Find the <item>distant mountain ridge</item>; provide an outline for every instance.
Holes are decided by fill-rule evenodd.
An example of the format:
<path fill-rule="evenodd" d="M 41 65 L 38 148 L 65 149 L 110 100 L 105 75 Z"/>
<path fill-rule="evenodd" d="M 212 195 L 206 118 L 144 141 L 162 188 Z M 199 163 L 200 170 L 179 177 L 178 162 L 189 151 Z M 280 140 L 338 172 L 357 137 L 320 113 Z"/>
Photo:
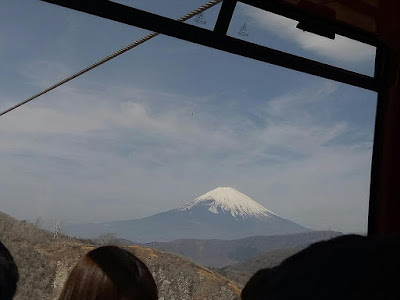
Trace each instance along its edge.
<path fill-rule="evenodd" d="M 307 232 L 283 235 L 263 236 L 254 236 L 233 240 L 213 240 L 187 239 L 177 240 L 170 242 L 154 242 L 147 245 L 158 249 L 182 255 L 191 259 L 204 266 L 213 267 L 222 267 L 252 259 L 263 253 L 273 251 L 283 251 L 286 249 L 293 249 L 300 250 L 316 242 L 333 238 L 342 235 L 342 233 L 333 231 L 310 231 Z"/>
<path fill-rule="evenodd" d="M 303 249 L 301 248 L 283 248 L 285 249 L 280 249 L 264 252 L 248 260 L 234 264 L 230 265 L 214 270 L 219 273 L 225 277 L 230 279 L 238 284 L 242 287 L 246 284 L 251 277 L 259 270 L 263 268 L 271 268 L 276 266 L 289 257 L 297 253 Z"/>
<path fill-rule="evenodd" d="M 118 237 L 140 243 L 174 241 L 172 240 L 193 238 L 204 239 L 236 239 L 256 235 L 271 235 L 288 234 L 311 231 L 309 229 L 276 215 L 249 197 L 230 187 L 219 187 L 187 203 L 181 207 L 140 219 L 93 224 L 76 224 L 67 226 L 66 231 L 69 235 L 92 238 L 103 233 L 115 233 Z"/>

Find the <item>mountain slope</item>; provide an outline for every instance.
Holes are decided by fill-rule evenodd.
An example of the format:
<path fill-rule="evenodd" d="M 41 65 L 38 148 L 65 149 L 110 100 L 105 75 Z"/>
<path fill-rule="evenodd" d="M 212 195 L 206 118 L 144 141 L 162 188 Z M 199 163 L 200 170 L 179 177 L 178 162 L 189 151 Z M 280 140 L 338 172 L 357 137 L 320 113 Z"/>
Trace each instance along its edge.
<path fill-rule="evenodd" d="M 328 231 L 313 231 L 286 235 L 262 236 L 254 236 L 241 239 L 231 240 L 213 240 L 187 239 L 177 240 L 170 242 L 156 242 L 148 244 L 155 248 L 182 255 L 190 258 L 202 265 L 212 267 L 222 267 L 247 260 L 257 256 L 264 252 L 285 249 L 301 249 L 306 247 L 313 243 L 323 240 L 327 240 L 342 234 L 338 232 Z"/>
<path fill-rule="evenodd" d="M 71 225 L 66 228 L 70 235 L 85 237 L 93 237 L 105 232 L 115 233 L 118 237 L 142 243 L 157 241 L 172 241 L 178 239 L 196 238 L 203 239 L 236 239 L 254 235 L 268 235 L 287 234 L 310 231 L 308 229 L 288 220 L 276 215 L 247 196 L 232 188 L 226 187 L 219 187 L 197 198 L 178 208 L 138 220 L 117 221 L 109 223 L 89 224 L 79 224 Z"/>
<path fill-rule="evenodd" d="M 246 261 L 227 266 L 219 269 L 214 269 L 219 273 L 224 276 L 232 280 L 242 286 L 244 286 L 248 281 L 254 273 L 263 268 L 271 268 L 278 265 L 287 258 L 299 252 L 303 248 L 283 248 L 285 249 L 274 250 L 268 251 L 261 254 Z"/>
<path fill-rule="evenodd" d="M 53 239 L 52 234 L 38 228 L 27 222 L 21 222 L 7 215 L 0 212 L 0 239 L 11 252 L 19 268 L 20 276 L 17 293 L 15 300 L 36 299 L 57 299 L 62 289 L 69 272 L 78 260 L 95 246 L 88 241 L 75 239 L 63 235 L 57 239 Z M 240 289 L 236 284 L 213 272 L 196 264 L 189 259 L 160 250 L 137 246 L 125 246 L 124 248 L 138 256 L 148 267 L 152 273 L 158 286 L 160 299 L 174 299 L 178 300 L 189 299 L 201 300 L 206 299 L 224 300 L 239 299 Z"/>
<path fill-rule="evenodd" d="M 208 208 L 209 211 L 215 214 L 224 213 L 229 213 L 237 219 L 242 218 L 268 218 L 276 215 L 249 197 L 231 187 L 219 187 L 193 200 L 178 208 L 179 211 L 193 210 L 194 208 L 203 206 Z"/>

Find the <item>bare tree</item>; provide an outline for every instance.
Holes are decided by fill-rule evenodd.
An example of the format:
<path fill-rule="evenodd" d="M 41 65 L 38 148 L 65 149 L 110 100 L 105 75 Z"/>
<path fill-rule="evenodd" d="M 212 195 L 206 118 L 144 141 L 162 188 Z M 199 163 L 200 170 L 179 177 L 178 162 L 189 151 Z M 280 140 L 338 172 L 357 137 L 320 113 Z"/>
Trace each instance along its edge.
<path fill-rule="evenodd" d="M 63 222 L 60 220 L 56 220 L 58 219 L 54 220 L 52 227 L 53 239 L 58 239 L 59 237 L 63 232 Z"/>
<path fill-rule="evenodd" d="M 40 217 L 36 218 L 33 224 L 36 229 L 42 229 L 43 223 L 42 219 L 43 218 Z"/>
<path fill-rule="evenodd" d="M 119 242 L 115 233 L 103 233 L 105 234 L 100 234 L 95 240 L 96 243 L 100 245 L 118 245 L 119 243 Z"/>

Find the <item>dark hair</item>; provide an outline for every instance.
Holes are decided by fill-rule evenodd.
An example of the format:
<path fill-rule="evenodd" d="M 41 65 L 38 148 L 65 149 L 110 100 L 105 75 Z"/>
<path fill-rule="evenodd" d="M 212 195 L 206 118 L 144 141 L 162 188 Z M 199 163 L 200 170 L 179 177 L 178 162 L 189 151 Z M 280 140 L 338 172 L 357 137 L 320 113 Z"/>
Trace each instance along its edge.
<path fill-rule="evenodd" d="M 7 248 L 0 242 L 0 299 L 5 300 L 9 300 L 13 299 L 14 295 L 15 295 L 19 278 L 18 268 L 17 267 L 12 256 Z"/>
<path fill-rule="evenodd" d="M 149 270 L 143 262 L 130 252 L 115 246 L 104 246 L 91 251 L 82 258 L 76 265 L 71 272 L 62 292 L 58 300 L 100 300 L 104 299 L 149 300 L 158 300 L 158 295 L 157 286 Z"/>
<path fill-rule="evenodd" d="M 254 274 L 242 291 L 242 300 L 256 300 L 267 299 L 271 300 L 306 299 L 399 299 L 400 293 L 398 289 L 399 281 L 397 274 L 400 267 L 400 259 L 398 255 L 400 251 L 400 243 L 398 238 L 386 239 L 381 239 L 352 235 L 346 235 L 326 241 L 316 243 L 283 261 L 280 265 L 270 269 L 263 269 Z"/>

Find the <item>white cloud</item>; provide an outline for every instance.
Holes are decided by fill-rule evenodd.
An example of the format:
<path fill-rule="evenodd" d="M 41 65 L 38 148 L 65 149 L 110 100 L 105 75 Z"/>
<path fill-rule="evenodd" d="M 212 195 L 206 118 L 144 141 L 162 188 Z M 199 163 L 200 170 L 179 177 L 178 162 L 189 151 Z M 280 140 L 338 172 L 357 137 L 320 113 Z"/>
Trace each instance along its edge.
<path fill-rule="evenodd" d="M 333 40 L 313 34 L 308 32 L 304 32 L 296 28 L 297 21 L 246 5 L 239 5 L 240 12 L 250 19 L 249 24 L 254 24 L 263 29 L 272 33 L 280 38 L 291 40 L 301 47 L 302 49 L 310 51 L 327 58 L 347 62 L 352 62 L 373 61 L 375 53 L 375 48 L 371 46 L 349 39 L 339 35 Z"/>
<path fill-rule="evenodd" d="M 93 221 L 140 217 L 172 208 L 218 185 L 233 185 L 278 213 L 313 228 L 320 228 L 322 215 L 332 224 L 338 217 L 341 224 L 335 228 L 360 230 L 364 228 L 367 182 L 365 174 L 369 172 L 370 150 L 362 145 L 328 144 L 351 129 L 344 121 L 324 122 L 307 108 L 324 102 L 337 92 L 337 85 L 330 83 L 320 85 L 318 81 L 314 87 L 290 92 L 255 106 L 253 113 L 265 123 L 257 124 L 240 110 L 233 111 L 211 110 L 206 102 L 180 95 L 121 86 L 105 90 L 72 85 L 58 89 L 41 99 L 0 118 L 0 185 L 3 209 L 23 218 L 34 217 L 40 214 L 45 217 L 59 216 L 71 221 Z M 341 212 L 341 207 L 360 206 L 355 216 L 331 216 L 330 211 Z M 26 211 L 33 203 L 38 209 Z M 109 199 L 119 199 L 117 206 Z M 202 113 L 192 115 L 196 109 Z"/>
<path fill-rule="evenodd" d="M 72 74 L 74 70 L 68 66 L 62 63 L 42 59 L 40 60 L 36 60 L 26 65 L 24 69 L 20 71 L 20 74 L 24 76 L 30 84 L 36 87 L 43 89 L 48 87 Z"/>

